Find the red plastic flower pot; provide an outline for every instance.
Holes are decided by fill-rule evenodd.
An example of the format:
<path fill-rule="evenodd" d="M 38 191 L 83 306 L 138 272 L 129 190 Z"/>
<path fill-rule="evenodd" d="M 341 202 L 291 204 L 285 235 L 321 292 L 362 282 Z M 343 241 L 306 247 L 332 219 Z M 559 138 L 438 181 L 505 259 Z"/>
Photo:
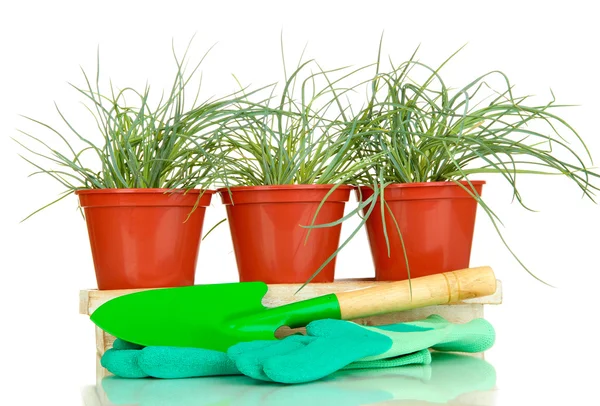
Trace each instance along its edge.
<path fill-rule="evenodd" d="M 430 182 L 421 183 L 391 184 L 384 189 L 384 199 L 390 209 L 385 208 L 385 225 L 389 241 L 390 252 L 388 256 L 388 248 L 383 230 L 382 212 L 379 199 L 366 223 L 367 232 L 375 269 L 376 280 L 383 281 L 406 280 L 409 276 L 405 258 L 409 259 L 410 279 L 469 267 L 470 257 L 478 201 L 467 191 L 453 182 Z M 362 186 L 356 189 L 358 199 L 364 200 L 373 195 L 373 190 L 369 187 Z M 478 195 L 481 195 L 484 181 L 471 181 Z M 395 223 L 392 214 L 398 224 L 405 245 L 406 255 Z M 471 189 L 467 182 L 460 181 L 466 188 Z"/>
<path fill-rule="evenodd" d="M 213 191 L 205 191 L 200 197 L 201 191 L 196 189 L 187 191 L 162 189 L 93 189 L 76 191 L 81 205 L 84 209 L 98 286 L 100 290 L 117 289 L 172 287 L 193 285 L 205 211 L 205 207 L 209 205 Z"/>
<path fill-rule="evenodd" d="M 226 207 L 239 274 L 241 281 L 261 281 L 272 284 L 283 283 L 305 283 L 319 267 L 338 249 L 341 229 L 341 224 L 336 226 L 312 229 L 307 241 L 308 229 L 301 226 L 310 226 L 315 215 L 319 209 L 315 224 L 325 224 L 338 220 L 343 217 L 345 202 L 349 200 L 351 186 L 339 186 L 334 190 L 320 209 L 319 205 L 333 186 L 329 185 L 284 185 L 280 186 L 246 186 L 219 189 L 222 200 Z M 335 269 L 335 257 L 313 280 L 313 282 L 333 282 Z"/>

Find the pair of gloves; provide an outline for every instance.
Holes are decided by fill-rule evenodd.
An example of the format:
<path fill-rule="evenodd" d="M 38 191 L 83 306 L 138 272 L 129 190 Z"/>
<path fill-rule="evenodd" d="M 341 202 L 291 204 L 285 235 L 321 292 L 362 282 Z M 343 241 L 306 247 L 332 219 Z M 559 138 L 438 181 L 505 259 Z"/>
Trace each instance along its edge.
<path fill-rule="evenodd" d="M 183 378 L 209 376 L 236 375 L 242 374 L 258 380 L 291 384 L 308 382 L 320 379 L 342 369 L 386 368 L 414 364 L 431 364 L 429 348 L 439 351 L 465 352 L 472 353 L 485 351 L 493 345 L 495 338 L 494 328 L 485 319 L 476 319 L 464 324 L 453 324 L 436 314 L 419 321 L 374 327 L 360 325 L 347 321 L 329 319 L 313 321 L 306 328 L 306 335 L 292 335 L 280 340 L 242 342 L 230 347 L 228 353 L 196 348 L 164 347 L 142 347 L 117 339 L 113 347 L 104 354 L 100 364 L 115 375 L 127 378 Z"/>

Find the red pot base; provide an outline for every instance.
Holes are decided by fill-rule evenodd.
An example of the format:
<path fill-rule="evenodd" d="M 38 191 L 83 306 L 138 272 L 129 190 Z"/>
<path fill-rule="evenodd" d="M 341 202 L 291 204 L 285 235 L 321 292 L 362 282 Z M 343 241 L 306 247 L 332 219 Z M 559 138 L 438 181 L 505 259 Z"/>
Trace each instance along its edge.
<path fill-rule="evenodd" d="M 305 283 L 338 247 L 341 229 L 341 225 L 311 230 L 307 240 L 309 230 L 301 226 L 310 225 L 321 202 L 331 188 L 331 185 L 294 185 L 290 186 L 230 187 L 231 194 L 225 189 L 219 189 L 223 202 L 226 206 L 228 219 L 241 282 L 254 281 L 262 281 L 269 284 L 296 283 Z M 349 198 L 350 186 L 339 186 L 328 198 L 319 211 L 315 224 L 330 223 L 343 217 L 345 203 Z M 335 270 L 335 257 L 334 259 L 310 282 L 333 282 Z"/>
<path fill-rule="evenodd" d="M 192 190 L 185 194 L 180 190 L 165 194 L 166 189 L 95 189 L 76 191 L 85 214 L 98 287 L 101 290 L 171 287 L 193 285 L 205 210 L 211 199 L 212 191 L 206 191 L 198 201 L 200 190 Z M 197 201 L 199 206 L 190 214 Z"/>
<path fill-rule="evenodd" d="M 375 269 L 376 281 L 392 281 L 408 279 L 410 270 L 410 279 L 469 267 L 470 256 L 478 201 L 464 189 L 452 182 L 430 182 L 432 183 L 393 184 L 386 187 L 384 191 L 384 197 L 390 209 L 385 211 L 385 228 L 389 237 L 390 255 L 388 253 L 379 201 L 366 222 L 366 227 Z M 356 195 L 364 200 L 373 194 L 372 189 L 362 186 Z M 470 181 L 480 196 L 484 181 Z M 399 226 L 402 236 L 398 233 L 394 218 Z M 467 189 L 471 187 L 465 182 L 461 182 Z M 408 257 L 409 268 L 405 265 Z"/>

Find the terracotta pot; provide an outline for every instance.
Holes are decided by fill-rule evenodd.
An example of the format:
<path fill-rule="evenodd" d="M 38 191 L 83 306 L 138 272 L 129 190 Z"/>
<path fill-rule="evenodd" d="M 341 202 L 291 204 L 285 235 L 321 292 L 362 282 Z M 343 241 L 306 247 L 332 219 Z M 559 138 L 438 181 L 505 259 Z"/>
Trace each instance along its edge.
<path fill-rule="evenodd" d="M 84 209 L 98 286 L 100 290 L 119 289 L 170 287 L 193 285 L 205 211 L 205 207 L 209 205 L 213 191 L 205 191 L 200 198 L 201 190 L 191 190 L 187 193 L 183 190 L 151 189 L 92 189 L 76 191 L 81 205 Z M 197 202 L 198 206 L 193 210 Z"/>
<path fill-rule="evenodd" d="M 469 192 L 452 182 L 428 182 L 421 183 L 391 184 L 384 189 L 384 197 L 390 210 L 385 209 L 385 225 L 389 240 L 390 252 L 389 256 L 383 229 L 382 212 L 378 203 L 367 220 L 366 227 L 375 269 L 376 280 L 383 281 L 406 280 L 409 276 L 406 264 L 407 257 L 411 278 L 450 271 L 469 267 L 470 256 L 478 201 Z M 362 186 L 355 190 L 359 200 L 364 200 L 373 195 L 373 190 L 369 187 Z M 470 181 L 480 196 L 484 181 Z M 406 258 L 401 238 L 393 219 L 392 213 L 397 222 L 403 238 L 406 251 Z M 461 182 L 465 187 L 470 188 L 467 182 Z"/>
<path fill-rule="evenodd" d="M 262 281 L 266 283 L 302 283 L 307 281 L 312 275 L 338 248 L 341 229 L 341 225 L 311 230 L 307 242 L 306 237 L 309 230 L 303 227 L 311 224 L 321 202 L 334 185 L 283 185 L 281 186 L 263 186 L 233 187 L 229 189 L 219 189 L 222 200 L 226 207 L 238 269 L 241 281 Z M 343 218 L 345 203 L 349 198 L 351 186 L 338 186 L 319 210 L 315 224 L 326 224 Z M 334 278 L 335 258 L 313 279 L 313 282 L 332 282 Z"/>

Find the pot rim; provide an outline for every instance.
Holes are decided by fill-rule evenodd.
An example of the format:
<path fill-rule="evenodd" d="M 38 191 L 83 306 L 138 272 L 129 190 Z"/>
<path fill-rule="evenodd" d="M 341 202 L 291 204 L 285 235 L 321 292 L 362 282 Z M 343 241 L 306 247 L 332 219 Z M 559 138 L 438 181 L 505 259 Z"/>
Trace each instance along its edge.
<path fill-rule="evenodd" d="M 454 181 L 438 181 L 434 182 L 422 182 L 400 183 L 393 183 L 386 186 L 386 188 L 407 188 L 430 187 L 438 187 L 453 186 L 457 186 Z M 464 185 L 468 186 L 470 181 L 471 185 L 477 186 L 486 184 L 486 180 L 470 180 L 468 181 L 462 180 L 458 182 Z M 354 189 L 364 188 L 373 189 L 370 185 L 359 185 L 354 187 Z"/>
<path fill-rule="evenodd" d="M 332 189 L 336 186 L 333 184 L 293 184 L 291 185 L 272 185 L 250 186 L 233 186 L 228 188 L 226 187 L 218 188 L 216 192 L 223 193 L 228 193 L 228 190 L 232 192 L 272 191 L 278 191 L 283 190 L 287 191 L 300 190 L 327 190 Z M 351 190 L 356 186 L 347 185 L 347 184 L 337 185 L 336 190 Z"/>
<path fill-rule="evenodd" d="M 187 194 L 199 194 L 203 192 L 205 194 L 213 194 L 217 191 L 209 189 L 188 189 L 176 188 L 172 189 L 166 188 L 105 188 L 101 189 L 79 189 L 75 191 L 76 195 L 110 194 L 168 194 L 169 192 Z"/>

